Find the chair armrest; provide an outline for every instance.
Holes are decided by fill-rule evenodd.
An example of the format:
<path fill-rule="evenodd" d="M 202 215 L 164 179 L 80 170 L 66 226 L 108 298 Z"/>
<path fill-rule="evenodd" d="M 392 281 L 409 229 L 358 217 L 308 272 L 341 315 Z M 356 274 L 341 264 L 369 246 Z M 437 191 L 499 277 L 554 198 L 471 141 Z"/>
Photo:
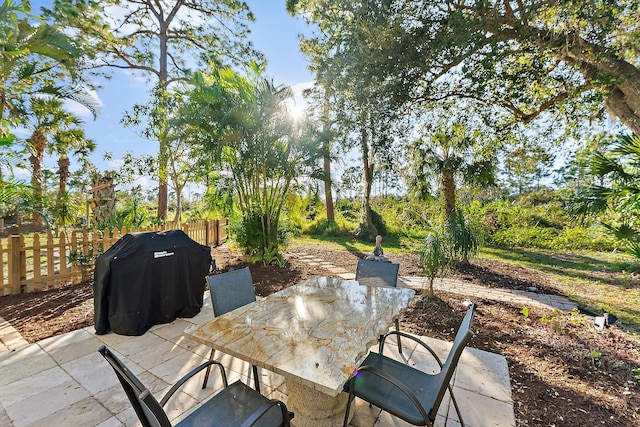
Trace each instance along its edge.
<path fill-rule="evenodd" d="M 196 374 L 205 369 L 209 366 L 214 365 L 218 365 L 222 374 L 224 387 L 228 387 L 228 383 L 225 371 L 223 365 L 216 361 L 208 361 L 203 364 L 195 368 L 182 377 L 163 397 L 159 404 L 163 407 L 172 396 L 182 385 Z"/>
<path fill-rule="evenodd" d="M 281 400 L 272 399 L 268 402 L 266 402 L 257 409 L 248 419 L 244 421 L 241 427 L 248 427 L 252 426 L 265 414 L 274 406 L 279 406 L 281 410 L 283 421 L 283 426 L 285 427 L 289 426 L 289 414 L 284 403 Z"/>
<path fill-rule="evenodd" d="M 443 363 L 439 357 L 432 348 L 425 343 L 419 339 L 413 336 L 403 332 L 397 331 L 391 331 L 384 335 L 380 341 L 379 348 L 379 353 L 383 355 L 383 350 L 385 341 L 388 336 L 393 335 L 397 335 L 414 341 L 426 349 L 435 359 L 442 369 Z"/>
<path fill-rule="evenodd" d="M 359 373 L 363 371 L 374 375 L 390 383 L 404 394 L 414 404 L 416 408 L 427 423 L 430 420 L 425 410 L 411 390 L 396 378 L 384 372 L 379 370 L 372 366 L 362 366 L 358 368 Z M 349 399 L 352 399 L 355 378 L 352 378 L 349 389 Z"/>

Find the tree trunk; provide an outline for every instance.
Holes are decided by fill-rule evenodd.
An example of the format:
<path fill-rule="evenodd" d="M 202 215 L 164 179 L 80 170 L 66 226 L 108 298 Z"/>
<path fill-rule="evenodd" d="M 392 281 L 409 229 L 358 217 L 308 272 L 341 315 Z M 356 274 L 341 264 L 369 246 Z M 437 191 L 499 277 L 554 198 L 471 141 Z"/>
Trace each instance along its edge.
<path fill-rule="evenodd" d="M 33 189 L 34 203 L 34 211 L 32 215 L 33 227 L 41 227 L 43 224 L 43 220 L 41 214 L 43 208 L 44 188 L 44 177 L 42 167 L 43 158 L 48 142 L 44 134 L 41 129 L 36 129 L 30 139 L 30 144 L 32 148 L 32 153 L 29 159 L 32 166 L 32 172 L 31 185 Z"/>
<path fill-rule="evenodd" d="M 323 142 L 325 152 L 324 157 L 324 169 L 325 177 L 324 181 L 325 201 L 326 206 L 327 220 L 331 221 L 335 221 L 335 214 L 333 198 L 332 194 L 331 165 L 331 161 L 329 153 L 329 146 L 328 141 Z"/>
<path fill-rule="evenodd" d="M 324 181 L 325 201 L 327 217 L 327 220 L 331 221 L 335 221 L 335 216 L 332 192 L 331 166 L 330 147 L 330 136 L 329 113 L 329 98 L 325 89 L 325 96 L 323 108 L 323 128 L 322 132 L 323 138 L 323 153 Z"/>
<path fill-rule="evenodd" d="M 94 223 L 97 225 L 105 224 L 115 211 L 116 195 L 112 177 L 95 173 L 92 177 L 92 186 L 93 200 L 91 203 L 94 215 Z"/>
<path fill-rule="evenodd" d="M 442 173 L 442 181 L 443 193 L 445 204 L 445 213 L 448 218 L 455 210 L 455 184 L 453 171 L 446 169 L 444 169 Z"/>
<path fill-rule="evenodd" d="M 434 298 L 435 296 L 433 285 L 434 280 L 433 278 L 429 278 L 429 284 L 428 288 L 423 290 L 423 296 L 425 296 L 429 298 Z"/>
<path fill-rule="evenodd" d="M 178 223 L 181 221 L 182 207 L 182 195 L 181 195 L 184 187 L 180 187 L 176 185 L 174 183 L 176 195 L 176 210 L 174 218 L 174 222 Z"/>
<path fill-rule="evenodd" d="M 70 175 L 69 169 L 70 161 L 68 157 L 64 156 L 58 159 L 58 164 L 59 168 L 57 172 L 59 176 L 59 192 L 58 197 L 61 198 L 66 190 L 67 181 Z"/>
<path fill-rule="evenodd" d="M 159 154 L 158 158 L 159 166 L 158 205 L 157 214 L 159 219 L 164 220 L 166 219 L 168 207 L 168 176 L 167 178 L 168 158 L 167 154 L 168 144 L 166 130 L 166 124 L 167 116 L 161 119 L 163 128 L 159 135 Z M 179 7 L 180 1 L 175 5 L 173 10 L 164 22 L 160 17 L 159 20 L 160 28 L 158 37 L 160 50 L 158 58 L 159 64 L 158 76 L 159 80 L 158 85 L 160 89 L 160 95 L 164 97 L 168 86 L 168 31 L 169 25 Z M 163 109 L 166 115 L 166 108 Z"/>
<path fill-rule="evenodd" d="M 364 186 L 362 198 L 360 223 L 356 232 L 356 236 L 366 240 L 370 240 L 374 239 L 378 232 L 372 221 L 370 205 L 370 197 L 372 186 L 373 174 L 375 163 L 369 158 L 369 139 L 366 127 L 363 123 L 361 127 L 361 141 L 363 168 Z"/>

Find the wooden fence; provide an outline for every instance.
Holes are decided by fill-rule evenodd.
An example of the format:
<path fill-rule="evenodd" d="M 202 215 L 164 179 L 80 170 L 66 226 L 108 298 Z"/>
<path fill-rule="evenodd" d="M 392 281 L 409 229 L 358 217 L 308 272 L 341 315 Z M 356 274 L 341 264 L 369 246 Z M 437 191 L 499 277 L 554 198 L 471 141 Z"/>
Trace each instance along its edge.
<path fill-rule="evenodd" d="M 201 244 L 208 246 L 217 246 L 226 241 L 228 222 L 227 218 L 214 220 L 134 229 L 108 230 L 90 232 L 86 230 L 72 231 L 69 235 L 61 231 L 57 237 L 51 232 L 41 234 L 35 233 L 26 238 L 23 234 L 10 236 L 5 239 L 0 239 L 0 275 L 2 282 L 0 289 L 0 296 L 58 288 L 88 279 L 93 269 L 93 258 L 98 256 L 124 235 L 129 232 L 143 232 L 173 229 L 181 229 L 191 238 Z M 82 255 L 91 261 L 86 265 L 69 261 L 70 254 Z"/>

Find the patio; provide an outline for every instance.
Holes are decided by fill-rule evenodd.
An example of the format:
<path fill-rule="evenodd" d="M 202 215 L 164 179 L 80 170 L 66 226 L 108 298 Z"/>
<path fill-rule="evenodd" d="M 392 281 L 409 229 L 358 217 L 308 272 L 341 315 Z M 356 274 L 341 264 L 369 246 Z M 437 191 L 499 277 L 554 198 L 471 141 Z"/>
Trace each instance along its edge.
<path fill-rule="evenodd" d="M 202 312 L 192 319 L 178 319 L 170 324 L 158 325 L 142 336 L 132 337 L 110 334 L 97 336 L 92 327 L 68 333 L 9 351 L 0 351 L 0 426 L 98 426 L 102 427 L 139 425 L 137 418 L 112 370 L 96 350 L 103 344 L 111 347 L 155 395 L 160 395 L 184 374 L 207 359 L 210 349 L 182 336 L 183 331 L 189 326 L 206 322 L 213 316 L 207 291 Z M 462 356 L 454 380 L 454 388 L 466 425 L 472 427 L 497 426 L 515 426 L 510 383 L 506 359 L 502 356 L 467 347 Z M 168 404 L 166 409 L 172 419 L 177 420 L 223 386 L 218 376 L 213 375 L 206 390 L 201 389 L 201 382 L 195 379 L 187 383 Z M 406 424 L 361 401 L 357 401 L 356 413 L 350 425 L 357 426 L 397 426 Z M 262 391 L 266 396 L 286 400 L 287 393 L 282 376 L 261 369 Z M 246 382 L 250 367 L 247 363 L 217 351 L 217 359 L 226 366 L 230 383 L 241 377 Z M 424 370 L 433 369 L 437 366 L 429 355 L 413 346 L 403 346 L 403 355 L 409 363 Z M 459 426 L 453 407 L 445 396 L 437 426 Z M 424 337 L 425 341 L 444 356 L 448 353 L 449 343 Z M 400 356 L 389 341 L 385 354 Z"/>

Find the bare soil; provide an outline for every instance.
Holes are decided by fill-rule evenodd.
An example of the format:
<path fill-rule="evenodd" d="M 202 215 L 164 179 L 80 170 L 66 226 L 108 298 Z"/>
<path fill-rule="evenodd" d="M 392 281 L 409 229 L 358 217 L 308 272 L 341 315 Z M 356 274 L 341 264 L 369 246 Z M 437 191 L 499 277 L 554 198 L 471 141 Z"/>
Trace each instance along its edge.
<path fill-rule="evenodd" d="M 613 326 L 601 332 L 596 331 L 591 320 L 577 313 L 569 314 L 534 308 L 525 315 L 520 307 L 489 300 L 480 300 L 473 327 L 477 333 L 470 346 L 505 355 L 509 366 L 517 426 L 640 426 L 640 399 L 638 381 L 631 370 L 640 366 L 640 341 L 638 336 Z M 33 342 L 93 324 L 93 301 L 92 282 L 55 290 L 21 295 L 0 297 L 0 315 L 19 331 L 27 341 Z M 287 253 L 288 263 L 286 267 L 251 265 L 244 262 L 240 254 L 223 247 L 212 249 L 220 272 L 249 265 L 258 295 L 265 296 L 312 276 L 332 274 L 299 261 L 301 253 L 316 255 L 319 260 L 327 260 L 350 271 L 354 270 L 357 259 L 366 254 L 332 250 L 306 244 L 291 247 Z M 441 292 L 432 300 L 419 295 L 400 319 L 402 328 L 411 332 L 451 341 L 466 310 L 462 302 L 470 297 Z M 489 287 L 520 289 L 535 286 L 543 293 L 561 293 L 561 287 L 542 272 L 485 259 L 475 259 L 471 265 L 457 268 L 453 276 Z M 390 255 L 391 261 L 400 263 L 400 275 L 419 275 L 415 255 Z"/>

